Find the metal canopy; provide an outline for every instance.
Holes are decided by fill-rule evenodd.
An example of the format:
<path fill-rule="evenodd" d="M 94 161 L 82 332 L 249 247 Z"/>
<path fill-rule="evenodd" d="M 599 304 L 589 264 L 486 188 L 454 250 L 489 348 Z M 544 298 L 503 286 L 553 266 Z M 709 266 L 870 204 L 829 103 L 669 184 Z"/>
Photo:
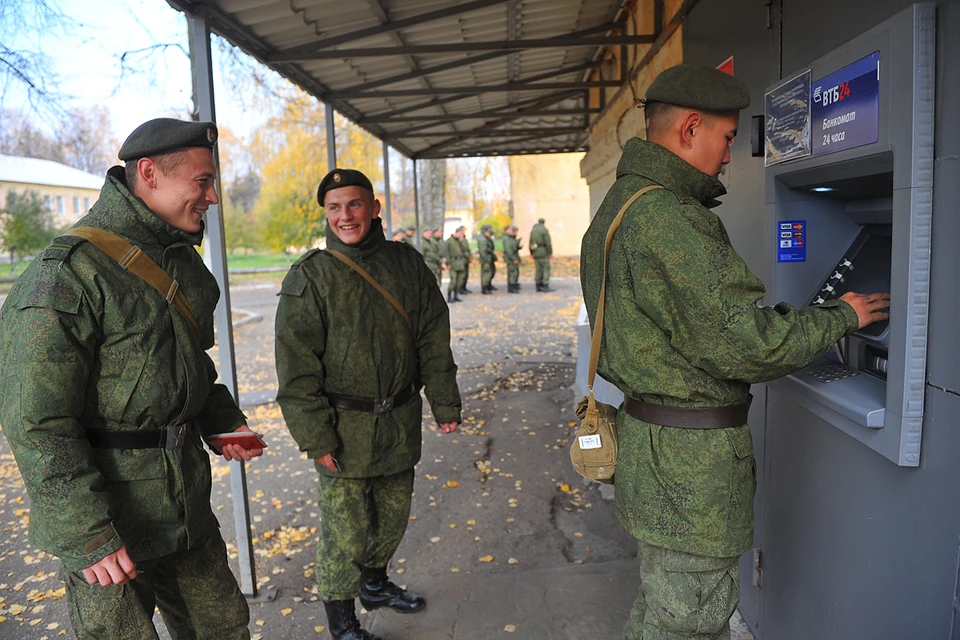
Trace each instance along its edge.
<path fill-rule="evenodd" d="M 190 15 L 205 15 L 211 29 L 410 158 L 425 158 L 574 151 L 584 150 L 591 116 L 601 112 L 602 102 L 591 107 L 590 88 L 621 87 L 626 81 L 626 47 L 655 43 L 662 32 L 662 0 L 654 1 L 657 28 L 644 35 L 628 35 L 625 21 L 629 0 L 363 0 L 346 3 L 336 0 L 168 0 L 168 4 Z M 610 48 L 620 48 L 620 64 L 602 66 Z"/>

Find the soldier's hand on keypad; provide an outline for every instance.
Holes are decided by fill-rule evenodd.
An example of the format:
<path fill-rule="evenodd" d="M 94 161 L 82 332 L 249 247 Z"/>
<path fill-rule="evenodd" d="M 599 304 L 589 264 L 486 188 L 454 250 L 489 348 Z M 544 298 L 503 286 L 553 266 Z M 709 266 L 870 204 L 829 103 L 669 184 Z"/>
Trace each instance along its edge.
<path fill-rule="evenodd" d="M 857 313 L 859 320 L 859 328 L 862 328 L 874 322 L 889 319 L 890 293 L 884 293 L 862 294 L 850 292 L 843 295 L 840 299 L 849 304 Z"/>

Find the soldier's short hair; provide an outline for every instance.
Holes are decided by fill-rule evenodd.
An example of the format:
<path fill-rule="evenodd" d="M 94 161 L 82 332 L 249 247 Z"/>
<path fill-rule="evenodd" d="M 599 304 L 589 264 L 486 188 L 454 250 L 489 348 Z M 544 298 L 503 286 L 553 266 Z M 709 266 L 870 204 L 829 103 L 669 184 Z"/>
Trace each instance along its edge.
<path fill-rule="evenodd" d="M 175 168 L 186 160 L 186 154 L 184 149 L 177 149 L 177 150 L 154 156 L 148 156 L 149 159 L 153 161 L 164 175 L 169 175 Z M 124 173 L 127 189 L 132 193 L 138 181 L 138 163 L 141 158 L 137 158 L 126 162 L 124 166 Z"/>

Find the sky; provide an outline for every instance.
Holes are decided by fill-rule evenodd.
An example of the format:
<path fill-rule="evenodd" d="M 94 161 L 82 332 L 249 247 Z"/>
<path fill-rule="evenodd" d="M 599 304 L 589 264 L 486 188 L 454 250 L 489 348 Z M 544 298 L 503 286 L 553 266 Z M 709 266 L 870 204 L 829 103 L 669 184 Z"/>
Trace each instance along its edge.
<path fill-rule="evenodd" d="M 105 105 L 111 111 L 116 139 L 121 142 L 137 126 L 150 118 L 166 116 L 185 117 L 192 107 L 190 62 L 187 53 L 187 29 L 185 16 L 162 0 L 55 0 L 57 4 L 72 22 L 61 37 L 42 38 L 41 45 L 60 81 L 60 92 L 70 98 L 65 106 L 84 106 Z M 214 44 L 214 87 L 218 120 L 242 135 L 256 126 L 261 118 L 232 88 L 223 84 L 217 63 L 218 53 Z M 126 52 L 131 68 L 123 70 L 120 59 Z M 13 98 L 6 106 L 16 108 L 19 102 Z M 171 46 L 144 51 L 159 44 Z"/>

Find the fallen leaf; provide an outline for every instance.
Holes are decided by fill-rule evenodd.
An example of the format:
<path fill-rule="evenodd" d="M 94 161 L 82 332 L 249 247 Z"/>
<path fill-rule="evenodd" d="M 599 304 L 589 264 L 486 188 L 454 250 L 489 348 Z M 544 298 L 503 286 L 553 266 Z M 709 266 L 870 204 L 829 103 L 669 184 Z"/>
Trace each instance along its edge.
<path fill-rule="evenodd" d="M 286 616 L 290 615 L 293 611 L 293 609 L 291 608 L 286 608 L 281 610 L 281 614 L 282 616 Z"/>
<path fill-rule="evenodd" d="M 494 556 L 490 555 L 486 555 L 484 556 L 479 558 L 479 562 L 484 563 L 488 563 L 493 561 L 494 560 Z"/>
<path fill-rule="evenodd" d="M 325 629 L 326 628 L 322 625 L 319 625 L 314 627 L 315 632 L 319 634 L 320 633 L 322 633 Z"/>
<path fill-rule="evenodd" d="M 519 561 L 515 558 L 511 557 L 510 559 L 509 557 L 508 564 L 512 565 L 517 564 L 518 564 Z"/>
<path fill-rule="evenodd" d="M 511 633 L 515 632 L 517 628 L 514 624 L 509 624 L 504 627 L 504 631 L 510 633 Z"/>
<path fill-rule="evenodd" d="M 454 480 L 449 480 L 446 484 L 447 487 L 451 488 L 455 488 L 459 486 L 458 482 Z"/>

